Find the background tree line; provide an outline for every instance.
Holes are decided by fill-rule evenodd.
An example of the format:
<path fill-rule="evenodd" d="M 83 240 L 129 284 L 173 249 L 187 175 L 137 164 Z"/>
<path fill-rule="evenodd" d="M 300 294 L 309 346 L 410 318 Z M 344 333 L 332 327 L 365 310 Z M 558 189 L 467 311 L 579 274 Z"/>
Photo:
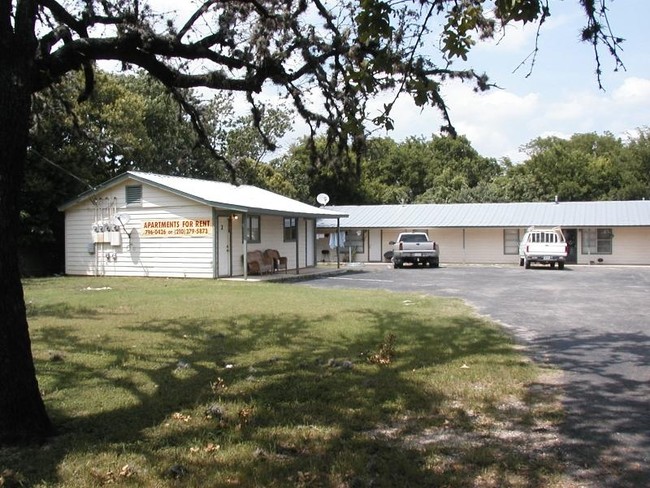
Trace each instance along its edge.
<path fill-rule="evenodd" d="M 434 135 L 429 138 L 413 137 L 400 142 L 387 138 L 369 139 L 367 149 L 359 165 L 359 171 L 334 172 L 331 168 L 341 165 L 323 163 L 317 173 L 305 178 L 309 165 L 303 144 L 292 147 L 286 155 L 272 164 L 286 175 L 287 180 L 298 183 L 300 199 L 313 202 L 313 196 L 322 191 L 329 194 L 333 204 L 455 203 L 550 201 L 557 197 L 563 201 L 624 200 L 650 199 L 650 129 L 640 127 L 636 133 L 626 140 L 609 133 L 600 135 L 594 133 L 576 134 L 568 139 L 556 137 L 537 138 L 525 146 L 526 160 L 516 164 L 506 158 L 498 160 L 480 155 L 463 135 L 456 138 Z"/>
<path fill-rule="evenodd" d="M 387 137 L 368 139 L 363 153 L 330 151 L 323 137 L 312 145 L 306 138 L 295 143 L 282 155 L 273 159 L 250 114 L 236 115 L 233 97 L 220 92 L 204 101 L 195 92 L 188 92 L 212 145 L 234 166 L 237 182 L 262 187 L 314 205 L 317 193 L 327 192 L 333 204 L 373 204 L 550 201 L 556 197 L 565 201 L 650 199 L 650 129 L 643 128 L 627 141 L 610 134 L 577 134 L 568 139 L 548 137 L 533 140 L 524 148 L 528 158 L 517 165 L 506 159 L 498 160 L 481 156 L 464 136 L 412 137 L 400 142 Z M 96 90 L 88 101 L 80 105 L 74 100 L 83 82 L 79 75 L 68 76 L 59 84 L 35 96 L 35 110 L 21 212 L 23 254 L 27 273 L 38 271 L 28 265 L 38 255 L 40 272 L 59 272 L 63 267 L 63 219 L 56 206 L 128 169 L 228 181 L 232 176 L 199 141 L 191 120 L 168 89 L 145 74 L 120 75 L 98 71 Z M 269 143 L 274 144 L 291 130 L 292 111 L 282 107 L 268 109 L 260 119 Z"/>

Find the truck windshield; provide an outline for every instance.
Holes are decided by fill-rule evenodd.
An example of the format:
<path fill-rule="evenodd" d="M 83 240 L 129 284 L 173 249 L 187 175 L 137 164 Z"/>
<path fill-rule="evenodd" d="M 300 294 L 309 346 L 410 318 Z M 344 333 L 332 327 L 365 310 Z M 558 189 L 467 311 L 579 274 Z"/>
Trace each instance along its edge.
<path fill-rule="evenodd" d="M 428 239 L 426 235 L 422 234 L 409 234 L 405 235 L 402 235 L 401 241 L 407 243 L 429 242 L 428 241 Z"/>

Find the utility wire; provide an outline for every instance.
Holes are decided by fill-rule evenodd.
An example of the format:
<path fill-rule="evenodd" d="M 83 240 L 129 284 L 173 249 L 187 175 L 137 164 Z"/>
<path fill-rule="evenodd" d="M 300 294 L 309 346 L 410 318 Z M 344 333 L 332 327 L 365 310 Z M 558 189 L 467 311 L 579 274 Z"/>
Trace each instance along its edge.
<path fill-rule="evenodd" d="M 54 162 L 37 151 L 31 147 L 30 151 L 41 158 L 46 162 L 80 182 L 86 186 L 91 190 L 97 189 L 91 185 L 88 181 L 83 179 L 60 165 Z"/>

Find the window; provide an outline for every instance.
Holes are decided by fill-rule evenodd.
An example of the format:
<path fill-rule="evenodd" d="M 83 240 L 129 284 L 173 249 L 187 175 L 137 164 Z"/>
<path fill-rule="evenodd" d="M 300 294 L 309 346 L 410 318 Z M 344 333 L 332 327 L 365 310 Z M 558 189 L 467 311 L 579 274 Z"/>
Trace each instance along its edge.
<path fill-rule="evenodd" d="M 133 185 L 131 186 L 125 186 L 125 198 L 127 206 L 131 205 L 133 206 L 138 205 L 142 205 L 142 185 Z"/>
<path fill-rule="evenodd" d="M 403 234 L 401 240 L 401 242 L 408 243 L 418 243 L 427 242 L 428 237 L 425 234 L 421 233 L 416 233 L 412 234 Z"/>
<path fill-rule="evenodd" d="M 582 229 L 582 254 L 612 254 L 612 249 L 613 234 L 611 228 L 599 228 L 597 229 L 594 228 L 590 229 Z"/>
<path fill-rule="evenodd" d="M 345 246 L 350 247 L 357 253 L 364 253 L 364 231 L 360 230 L 356 231 L 348 231 L 346 237 Z"/>
<path fill-rule="evenodd" d="M 247 233 L 245 237 L 248 242 L 255 243 L 261 243 L 260 220 L 260 216 L 247 216 Z"/>
<path fill-rule="evenodd" d="M 503 233 L 504 245 L 504 255 L 518 255 L 519 253 L 520 236 L 519 229 L 504 229 Z"/>
<path fill-rule="evenodd" d="M 295 242 L 297 239 L 297 229 L 298 231 L 297 222 L 297 218 L 284 218 L 283 233 L 284 238 L 284 242 Z"/>

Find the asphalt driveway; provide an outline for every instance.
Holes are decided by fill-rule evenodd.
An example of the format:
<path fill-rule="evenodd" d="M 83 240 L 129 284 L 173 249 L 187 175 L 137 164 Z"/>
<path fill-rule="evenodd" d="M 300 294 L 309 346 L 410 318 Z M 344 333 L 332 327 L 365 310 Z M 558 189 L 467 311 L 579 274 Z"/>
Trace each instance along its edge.
<path fill-rule="evenodd" d="M 300 283 L 308 286 L 346 288 L 376 288 L 462 298 L 483 314 L 511 329 L 519 340 L 527 345 L 535 360 L 548 362 L 564 371 L 566 408 L 568 413 L 563 432 L 567 450 L 586 469 L 577 475 L 588 486 L 650 486 L 650 267 L 569 266 L 563 271 L 542 266 L 528 270 L 517 266 L 443 266 L 437 269 L 393 269 L 387 265 L 364 266 L 363 272 L 318 279 Z"/>

